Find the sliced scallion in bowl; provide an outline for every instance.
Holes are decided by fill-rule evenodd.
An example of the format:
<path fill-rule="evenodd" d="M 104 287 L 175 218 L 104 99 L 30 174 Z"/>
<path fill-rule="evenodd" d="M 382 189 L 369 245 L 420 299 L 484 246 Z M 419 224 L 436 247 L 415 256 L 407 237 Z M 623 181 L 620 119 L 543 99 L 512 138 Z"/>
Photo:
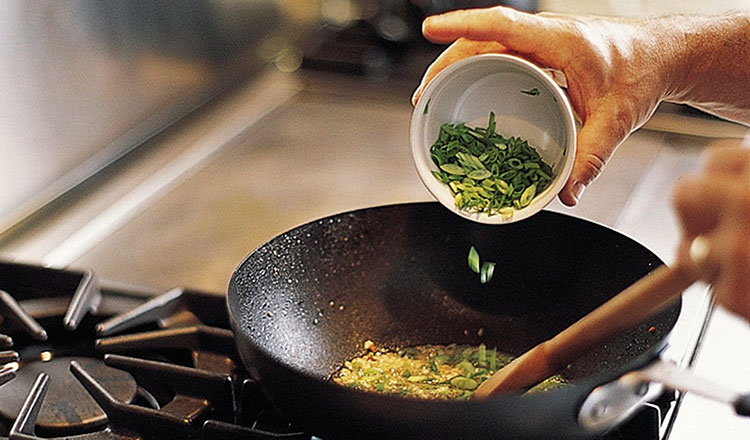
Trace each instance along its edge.
<path fill-rule="evenodd" d="M 506 218 L 512 217 L 514 209 L 521 209 L 529 205 L 535 197 L 547 188 L 555 177 L 552 167 L 544 161 L 536 150 L 526 140 L 516 137 L 507 138 L 495 132 L 496 126 L 495 115 L 491 111 L 487 127 L 472 127 L 464 123 L 454 124 L 447 123 L 442 125 L 437 139 L 430 149 L 431 158 L 438 168 L 431 173 L 438 180 L 447 185 L 453 196 L 455 205 L 460 209 L 480 213 L 485 213 L 489 216 L 498 214 Z"/>

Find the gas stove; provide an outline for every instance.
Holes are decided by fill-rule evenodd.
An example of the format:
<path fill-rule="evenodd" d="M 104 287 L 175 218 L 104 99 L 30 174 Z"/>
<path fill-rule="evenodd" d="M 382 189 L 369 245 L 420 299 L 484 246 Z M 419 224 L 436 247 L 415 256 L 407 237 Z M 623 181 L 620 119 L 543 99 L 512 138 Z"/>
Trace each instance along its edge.
<path fill-rule="evenodd" d="M 96 276 L 89 272 L 67 271 L 13 263 L 0 263 L 0 438 L 21 439 L 53 438 L 82 439 L 134 439 L 311 438 L 293 430 L 283 416 L 275 412 L 257 384 L 248 377 L 238 358 L 222 295 L 179 288 L 151 297 L 136 290 L 98 288 Z"/>
<path fill-rule="evenodd" d="M 178 288 L 154 296 L 137 289 L 100 287 L 92 272 L 53 269 L 30 265 L 0 262 L 0 438 L 19 440 L 50 438 L 83 439 L 309 439 L 313 437 L 294 428 L 285 416 L 276 411 L 260 385 L 250 378 L 239 359 L 229 325 L 225 301 L 221 294 Z M 675 405 L 675 393 L 665 393 L 660 399 L 645 406 L 634 418 L 603 439 L 659 439 Z"/>

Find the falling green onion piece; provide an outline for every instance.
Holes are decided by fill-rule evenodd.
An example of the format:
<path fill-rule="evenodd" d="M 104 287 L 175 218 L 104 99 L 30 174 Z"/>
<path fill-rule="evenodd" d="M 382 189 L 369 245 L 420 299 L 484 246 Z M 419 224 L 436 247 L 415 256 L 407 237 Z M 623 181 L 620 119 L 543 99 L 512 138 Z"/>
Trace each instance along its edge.
<path fill-rule="evenodd" d="M 495 263 L 493 262 L 484 262 L 481 268 L 480 275 L 480 283 L 484 284 L 490 281 L 494 273 Z"/>
<path fill-rule="evenodd" d="M 468 256 L 468 264 L 472 271 L 479 274 L 480 270 L 479 255 L 477 251 L 474 246 L 471 246 Z"/>

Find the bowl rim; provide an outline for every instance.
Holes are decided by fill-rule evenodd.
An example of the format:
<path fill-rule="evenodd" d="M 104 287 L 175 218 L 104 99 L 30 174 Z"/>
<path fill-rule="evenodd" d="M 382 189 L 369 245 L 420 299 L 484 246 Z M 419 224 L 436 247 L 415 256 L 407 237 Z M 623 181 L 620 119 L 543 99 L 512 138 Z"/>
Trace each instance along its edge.
<path fill-rule="evenodd" d="M 437 74 L 427 86 L 414 106 L 410 124 L 410 140 L 414 162 L 420 179 L 428 191 L 444 206 L 460 216 L 476 222 L 488 224 L 498 224 L 511 223 L 525 219 L 537 213 L 551 203 L 562 189 L 570 175 L 577 148 L 577 129 L 573 110 L 566 92 L 557 84 L 551 76 L 541 68 L 527 60 L 513 55 L 503 54 L 481 54 L 465 58 L 450 65 Z M 508 219 L 498 215 L 489 216 L 485 213 L 469 212 L 456 207 L 449 189 L 432 175 L 433 164 L 429 154 L 425 154 L 425 146 L 421 144 L 423 127 L 426 121 L 426 110 L 429 106 L 432 94 L 454 78 L 454 73 L 478 62 L 487 63 L 511 64 L 519 67 L 549 88 L 556 99 L 559 112 L 563 120 L 568 137 L 567 142 L 567 153 L 562 168 L 549 187 L 526 207 L 514 210 L 514 215 Z"/>

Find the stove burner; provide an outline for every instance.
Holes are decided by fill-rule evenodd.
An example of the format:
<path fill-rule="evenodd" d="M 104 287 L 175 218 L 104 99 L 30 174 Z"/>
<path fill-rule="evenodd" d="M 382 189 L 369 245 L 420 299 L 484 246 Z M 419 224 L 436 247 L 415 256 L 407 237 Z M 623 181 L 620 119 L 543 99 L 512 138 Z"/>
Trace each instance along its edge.
<path fill-rule="evenodd" d="M 76 361 L 97 377 L 110 393 L 122 401 L 130 402 L 135 398 L 137 387 L 135 380 L 129 373 L 107 366 L 101 360 L 81 357 L 59 357 L 46 361 L 40 360 L 24 364 L 16 373 L 16 378 L 3 385 L 2 390 L 3 397 L 0 401 L 0 417 L 9 420 L 15 420 L 29 392 L 40 373 L 45 373 L 51 378 L 47 392 L 45 404 L 41 408 L 37 421 L 37 431 L 40 435 L 59 436 L 73 433 L 90 432 L 107 424 L 107 417 L 91 396 L 70 371 L 70 361 Z M 44 357 L 51 356 L 46 351 Z"/>
<path fill-rule="evenodd" d="M 42 341 L 47 341 L 47 333 L 35 319 L 27 314 L 25 310 L 16 301 L 11 295 L 0 289 L 0 316 L 7 316 L 15 321 L 24 331 L 37 340 Z"/>
<path fill-rule="evenodd" d="M 9 363 L 12 362 L 17 362 L 19 361 L 19 357 L 17 352 L 13 351 L 0 351 L 0 365 L 4 365 Z"/>

